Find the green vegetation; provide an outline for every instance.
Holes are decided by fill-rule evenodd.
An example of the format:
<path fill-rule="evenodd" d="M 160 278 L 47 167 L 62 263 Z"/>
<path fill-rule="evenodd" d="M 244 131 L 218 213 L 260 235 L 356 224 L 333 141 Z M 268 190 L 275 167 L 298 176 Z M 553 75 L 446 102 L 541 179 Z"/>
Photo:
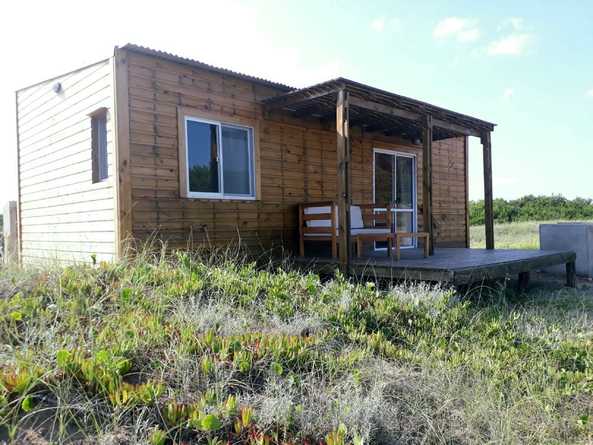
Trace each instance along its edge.
<path fill-rule="evenodd" d="M 556 223 L 561 221 L 552 220 L 554 221 L 530 221 L 510 223 L 498 224 L 494 224 L 494 235 L 496 248 L 507 249 L 539 249 L 539 225 L 543 223 Z M 485 248 L 485 229 L 483 225 L 470 227 L 470 246 L 473 248 Z"/>
<path fill-rule="evenodd" d="M 494 235 L 496 248 L 509 249 L 539 249 L 539 221 L 531 221 L 529 222 L 522 222 L 499 224 L 494 224 Z M 483 225 L 470 227 L 470 246 L 473 248 L 485 248 L 485 229 Z"/>
<path fill-rule="evenodd" d="M 495 199 L 493 203 L 494 219 L 496 223 L 505 223 L 525 221 L 573 220 L 580 220 L 593 219 L 593 200 L 589 199 L 577 198 L 573 200 L 569 200 L 561 196 L 536 196 L 530 195 L 514 200 Z M 481 201 L 470 201 L 470 225 L 484 225 L 484 203 L 482 199 Z"/>
<path fill-rule="evenodd" d="M 0 439 L 14 439 L 23 443 L 67 442 L 88 443 L 145 443 L 161 445 L 184 441 L 207 444 L 270 444 L 515 443 L 588 443 L 593 437 L 593 295 L 590 289 L 534 289 L 530 295 L 516 296 L 511 290 L 481 288 L 463 296 L 451 290 L 421 285 L 381 288 L 378 283 L 351 283 L 340 277 L 326 281 L 313 274 L 301 274 L 284 265 L 263 267 L 228 257 L 193 257 L 181 252 L 172 258 L 142 256 L 128 263 L 0 271 Z"/>

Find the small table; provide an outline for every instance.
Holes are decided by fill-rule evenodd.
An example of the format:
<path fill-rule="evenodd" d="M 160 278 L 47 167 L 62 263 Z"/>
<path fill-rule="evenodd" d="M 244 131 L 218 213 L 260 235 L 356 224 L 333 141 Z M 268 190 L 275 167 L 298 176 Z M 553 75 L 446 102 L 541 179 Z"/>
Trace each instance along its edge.
<path fill-rule="evenodd" d="M 400 252 L 401 238 L 410 238 L 423 239 L 424 253 L 425 258 L 429 256 L 430 241 L 428 232 L 396 232 L 392 235 L 394 236 L 396 255 L 396 261 L 400 261 Z"/>

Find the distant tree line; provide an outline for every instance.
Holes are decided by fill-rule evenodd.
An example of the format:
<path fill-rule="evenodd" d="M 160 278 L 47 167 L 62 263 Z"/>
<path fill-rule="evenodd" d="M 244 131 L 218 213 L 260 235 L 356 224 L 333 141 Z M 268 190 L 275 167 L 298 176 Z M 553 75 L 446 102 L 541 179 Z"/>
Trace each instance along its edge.
<path fill-rule="evenodd" d="M 519 221 L 573 220 L 593 219 L 593 199 L 577 198 L 570 200 L 558 195 L 548 196 L 537 196 L 529 195 L 515 200 L 495 199 L 493 203 L 493 207 L 494 219 L 496 223 L 507 223 Z M 484 224 L 484 200 L 478 201 L 470 201 L 470 225 L 480 225 Z"/>

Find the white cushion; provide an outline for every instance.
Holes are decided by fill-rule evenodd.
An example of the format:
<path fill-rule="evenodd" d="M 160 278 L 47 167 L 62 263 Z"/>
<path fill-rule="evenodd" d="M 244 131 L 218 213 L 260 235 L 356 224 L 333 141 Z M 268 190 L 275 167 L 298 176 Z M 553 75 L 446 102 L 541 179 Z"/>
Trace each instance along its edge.
<path fill-rule="evenodd" d="M 350 210 L 351 228 L 352 229 L 362 229 L 364 226 L 362 214 L 361 209 L 359 206 L 351 206 Z"/>
<path fill-rule="evenodd" d="M 359 229 L 364 228 L 363 218 L 360 206 L 351 206 L 350 214 L 351 224 L 351 229 Z M 330 213 L 330 206 L 317 206 L 315 207 L 305 207 L 303 212 L 307 215 L 326 214 Z M 325 219 L 321 220 L 306 220 L 306 227 L 331 227 L 331 219 Z M 337 207 L 335 207 L 335 212 L 336 226 L 338 226 L 338 218 Z"/>

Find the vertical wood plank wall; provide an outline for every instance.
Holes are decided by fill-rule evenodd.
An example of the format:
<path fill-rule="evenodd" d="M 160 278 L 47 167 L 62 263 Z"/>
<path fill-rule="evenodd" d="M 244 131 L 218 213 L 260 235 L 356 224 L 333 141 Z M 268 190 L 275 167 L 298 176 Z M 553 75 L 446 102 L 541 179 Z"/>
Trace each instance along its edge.
<path fill-rule="evenodd" d="M 278 114 L 264 117 L 257 100 L 278 93 L 271 88 L 243 80 L 136 53 L 130 51 L 128 56 L 130 116 L 130 150 L 132 178 L 132 221 L 134 237 L 141 240 L 154 236 L 165 240 L 173 247 L 195 246 L 201 244 L 235 241 L 266 247 L 281 243 L 290 248 L 295 246 L 297 230 L 296 205 L 300 202 L 335 199 L 337 178 L 336 137 L 334 124 L 325 127 L 314 121 L 299 120 Z M 259 135 L 259 163 L 261 194 L 257 201 L 229 201 L 180 198 L 179 184 L 177 106 L 196 108 L 196 113 L 203 110 L 257 120 Z M 437 246 L 466 246 L 466 191 L 464 137 L 433 143 L 434 195 L 433 201 Z M 417 155 L 417 194 L 420 207 L 422 192 L 421 188 L 422 148 L 401 140 L 370 134 L 364 135 L 355 129 L 351 132 L 352 146 L 352 182 L 353 202 L 372 202 L 372 178 L 373 148 L 388 148 Z M 419 210 L 418 219 L 421 228 L 423 219 Z"/>
<path fill-rule="evenodd" d="M 19 91 L 17 97 L 19 156 L 19 203 L 22 261 L 27 262 L 48 259 L 66 261 L 91 261 L 91 254 L 96 254 L 98 260 L 112 260 L 115 252 L 115 227 L 113 173 L 114 146 L 111 126 L 113 102 L 112 68 L 110 59 Z M 105 181 L 93 184 L 92 179 L 91 140 L 91 120 L 88 114 L 102 107 L 108 108 L 107 127 L 109 178 Z M 51 89 L 56 82 L 61 82 L 62 91 L 58 95 Z"/>

